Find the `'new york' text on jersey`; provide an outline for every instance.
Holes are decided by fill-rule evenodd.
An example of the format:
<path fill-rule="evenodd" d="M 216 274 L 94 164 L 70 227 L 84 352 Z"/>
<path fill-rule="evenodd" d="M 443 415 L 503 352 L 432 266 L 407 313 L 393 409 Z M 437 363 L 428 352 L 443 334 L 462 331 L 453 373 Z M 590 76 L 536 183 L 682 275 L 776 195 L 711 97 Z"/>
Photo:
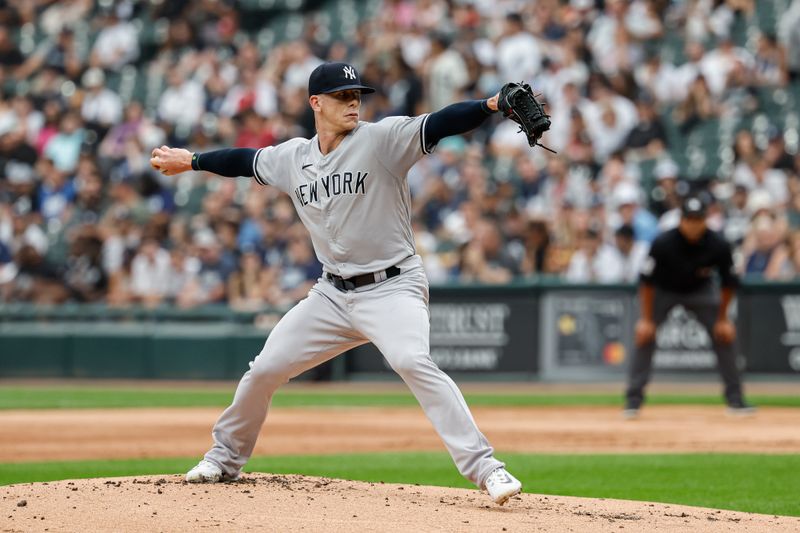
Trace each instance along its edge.
<path fill-rule="evenodd" d="M 362 122 L 342 140 L 335 150 L 323 156 L 320 152 L 317 135 L 310 139 L 295 138 L 276 146 L 259 149 L 254 160 L 254 176 L 259 183 L 276 186 L 290 196 L 302 222 L 309 231 L 316 254 L 326 271 L 348 278 L 357 275 L 387 269 L 415 253 L 411 224 L 410 196 L 406 175 L 411 166 L 431 149 L 424 142 L 424 125 L 428 115 L 416 117 L 389 117 L 375 123 Z"/>

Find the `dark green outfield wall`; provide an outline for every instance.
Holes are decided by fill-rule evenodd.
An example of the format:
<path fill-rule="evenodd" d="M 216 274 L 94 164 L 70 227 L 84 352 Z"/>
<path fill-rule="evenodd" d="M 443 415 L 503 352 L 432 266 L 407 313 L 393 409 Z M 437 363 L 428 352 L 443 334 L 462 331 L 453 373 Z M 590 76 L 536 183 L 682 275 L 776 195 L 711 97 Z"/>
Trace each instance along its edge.
<path fill-rule="evenodd" d="M 0 327 L 0 377 L 144 378 L 181 379 L 238 379 L 248 367 L 248 363 L 259 353 L 266 337 L 266 332 L 251 326 L 237 324 L 189 323 L 169 322 L 157 323 L 75 322 L 66 323 L 5 322 Z"/>
<path fill-rule="evenodd" d="M 632 352 L 632 326 L 636 318 L 636 289 L 631 286 L 564 285 L 555 282 L 519 283 L 503 287 L 469 286 L 432 287 L 431 293 L 431 355 L 443 370 L 465 377 L 479 379 L 574 379 L 623 376 Z M 281 312 L 239 313 L 220 306 L 192 310 L 162 309 L 114 309 L 99 305 L 67 305 L 47 309 L 23 304 L 0 305 L 0 377 L 44 377 L 166 379 L 238 379 L 260 351 L 272 325 Z M 800 374 L 800 284 L 747 284 L 739 293 L 736 319 L 739 330 L 738 350 L 747 371 Z M 713 371 L 714 361 L 708 340 L 685 314 L 676 313 L 660 331 L 655 368 L 683 371 Z M 328 369 L 333 379 L 361 379 L 388 376 L 391 372 L 375 348 L 367 344 L 335 360 Z"/>

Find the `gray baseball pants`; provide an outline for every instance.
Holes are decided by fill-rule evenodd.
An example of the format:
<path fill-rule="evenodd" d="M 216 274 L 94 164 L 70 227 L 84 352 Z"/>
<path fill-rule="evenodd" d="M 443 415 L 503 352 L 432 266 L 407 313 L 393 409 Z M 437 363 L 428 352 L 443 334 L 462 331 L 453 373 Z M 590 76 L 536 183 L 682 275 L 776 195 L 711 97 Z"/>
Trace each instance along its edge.
<path fill-rule="evenodd" d="M 703 325 L 712 341 L 718 364 L 718 369 L 724 384 L 724 395 L 728 403 L 735 403 L 742 400 L 742 387 L 736 363 L 735 344 L 718 342 L 713 336 L 713 327 L 717 318 L 720 300 L 718 291 L 713 286 L 698 291 L 684 294 L 665 291 L 656 288 L 653 305 L 653 320 L 658 328 L 665 320 L 670 310 L 677 305 L 681 305 L 689 311 L 693 312 L 699 322 Z M 643 401 L 645 388 L 651 376 L 653 355 L 655 350 L 655 340 L 645 345 L 636 348 L 635 355 L 629 370 L 628 384 L 626 396 L 628 406 L 639 406 Z"/>
<path fill-rule="evenodd" d="M 272 396 L 277 389 L 292 378 L 358 345 L 372 341 L 411 390 L 444 443 L 461 474 L 481 488 L 490 473 L 504 464 L 493 457 L 493 449 L 478 428 L 461 393 L 455 383 L 430 359 L 429 342 L 428 283 L 419 256 L 413 256 L 400 263 L 401 274 L 382 282 L 346 292 L 339 291 L 327 279 L 318 281 L 305 299 L 292 308 L 273 329 L 263 348 L 239 383 L 232 403 L 219 418 L 212 431 L 214 445 L 204 458 L 219 465 L 227 476 L 235 476 L 251 456 L 261 428 L 266 418 Z"/>

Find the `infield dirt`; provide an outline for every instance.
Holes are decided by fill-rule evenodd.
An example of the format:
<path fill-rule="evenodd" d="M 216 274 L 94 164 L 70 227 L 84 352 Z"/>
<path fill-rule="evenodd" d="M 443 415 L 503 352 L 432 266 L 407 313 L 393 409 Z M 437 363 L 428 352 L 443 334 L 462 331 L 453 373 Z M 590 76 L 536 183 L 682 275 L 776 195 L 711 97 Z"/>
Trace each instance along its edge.
<path fill-rule="evenodd" d="M 739 419 L 726 417 L 723 407 L 695 406 L 652 406 L 644 410 L 640 420 L 622 421 L 619 409 L 607 407 L 506 407 L 474 408 L 473 413 L 482 430 L 497 450 L 520 452 L 594 453 L 721 452 L 800 453 L 800 410 L 788 408 L 762 408 L 755 417 Z M 145 409 L 18 410 L 0 411 L 0 462 L 175 457 L 201 456 L 211 445 L 211 428 L 222 408 L 154 408 Z M 442 443 L 419 407 L 389 408 L 281 408 L 272 410 L 256 446 L 255 455 L 322 454 L 392 451 L 442 451 Z"/>

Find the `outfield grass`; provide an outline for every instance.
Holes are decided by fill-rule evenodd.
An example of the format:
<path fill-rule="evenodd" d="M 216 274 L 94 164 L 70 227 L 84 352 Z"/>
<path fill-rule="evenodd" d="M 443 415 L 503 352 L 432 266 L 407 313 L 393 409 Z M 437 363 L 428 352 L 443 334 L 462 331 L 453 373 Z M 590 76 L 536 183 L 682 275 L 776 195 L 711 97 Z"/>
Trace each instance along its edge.
<path fill-rule="evenodd" d="M 631 455 L 564 455 L 502 454 L 510 470 L 523 480 L 526 492 L 546 494 L 614 498 L 681 504 L 769 514 L 800 516 L 800 475 L 800 455 L 709 454 Z M 246 470 L 277 473 L 296 473 L 349 479 L 460 487 L 473 487 L 458 475 L 449 457 L 443 453 L 382 453 L 326 456 L 253 457 Z M 0 464 L 0 484 L 80 478 L 182 473 L 195 464 L 196 458 Z"/>
<path fill-rule="evenodd" d="M 112 408 L 157 407 L 226 407 L 233 397 L 233 386 L 230 391 L 180 389 L 176 390 L 159 390 L 124 388 L 109 389 L 89 388 L 67 388 L 0 387 L 0 409 Z M 280 390 L 273 399 L 273 405 L 278 407 L 407 406 L 416 405 L 416 401 L 410 393 L 404 392 L 380 393 L 347 393 L 324 391 L 317 392 Z M 580 394 L 528 394 L 519 393 L 515 394 L 466 394 L 466 399 L 471 406 L 622 406 L 622 394 Z M 648 405 L 722 405 L 722 399 L 717 395 L 656 394 L 648 397 Z M 776 395 L 750 396 L 752 403 L 761 406 L 788 407 L 800 407 L 800 396 Z"/>

